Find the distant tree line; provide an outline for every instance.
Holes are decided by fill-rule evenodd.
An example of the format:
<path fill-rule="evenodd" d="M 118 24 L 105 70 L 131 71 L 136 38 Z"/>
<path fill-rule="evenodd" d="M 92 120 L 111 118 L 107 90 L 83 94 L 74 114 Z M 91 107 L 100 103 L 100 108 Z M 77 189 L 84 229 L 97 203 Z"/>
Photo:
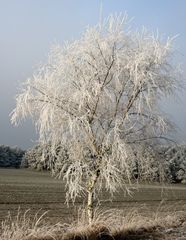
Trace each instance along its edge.
<path fill-rule="evenodd" d="M 149 162 L 150 162 L 150 166 L 151 170 L 150 175 L 151 176 L 147 175 L 147 179 L 148 181 L 150 177 L 152 182 L 163 182 L 180 183 L 184 181 L 186 181 L 186 145 L 159 145 L 155 146 L 143 146 L 142 149 L 143 153 L 142 154 L 145 159 Z M 133 169 L 134 169 L 134 178 L 138 178 L 142 171 L 139 166 L 137 161 L 136 160 L 136 164 Z M 136 155 L 137 159 L 138 155 Z"/>
<path fill-rule="evenodd" d="M 51 171 L 55 164 L 56 170 L 60 171 L 63 167 L 64 171 L 69 167 L 67 163 L 65 167 L 63 162 L 68 163 L 68 158 L 69 158 L 67 150 L 58 146 L 55 147 L 55 149 L 51 149 L 51 144 L 39 144 L 28 150 L 24 151 L 17 147 L 13 148 L 4 145 L 0 145 L 0 167 L 25 168 L 30 168 L 35 169 L 41 171 Z M 179 183 L 186 180 L 186 145 L 171 145 L 173 146 L 164 145 L 152 147 L 145 145 L 141 147 L 140 155 L 141 155 L 150 162 L 150 169 L 149 173 L 146 177 L 148 182 L 149 178 L 151 181 L 158 182 L 165 179 L 170 182 L 175 183 Z M 135 162 L 137 163 L 133 165 L 133 171 L 134 179 L 140 178 L 140 174 L 144 174 L 142 167 L 138 165 L 138 161 Z M 138 157 L 138 153 L 136 153 L 136 160 Z M 52 150 L 55 154 L 51 152 Z M 90 153 L 85 153 L 88 155 Z"/>
<path fill-rule="evenodd" d="M 26 152 L 17 147 L 13 148 L 8 146 L 2 145 L 0 145 L 0 167 L 4 167 L 9 168 L 7 167 L 14 168 L 19 168 L 21 164 L 23 157 L 25 153 Z"/>
<path fill-rule="evenodd" d="M 147 181 L 150 180 L 156 182 L 166 181 L 174 183 L 179 183 L 186 179 L 186 145 L 170 145 L 152 146 L 145 145 L 141 147 L 141 152 L 136 153 L 136 159 L 138 158 L 138 154 L 143 155 L 143 158 L 148 160 L 150 169 L 148 174 L 146 176 Z M 46 145 L 38 145 L 28 150 L 25 154 L 21 163 L 22 167 L 28 167 L 39 170 L 52 170 L 55 164 L 56 170 L 60 171 L 63 167 L 64 171 L 68 168 L 68 158 L 69 158 L 67 150 L 64 147 L 63 149 L 57 146 L 55 149 L 51 150 L 50 144 Z M 134 179 L 140 178 L 140 174 L 144 174 L 142 167 L 142 165 L 138 165 L 139 159 L 133 166 L 133 171 Z M 86 151 L 87 157 L 91 157 Z M 51 151 L 55 151 L 55 154 L 51 153 Z M 66 166 L 63 164 L 66 163 Z"/>

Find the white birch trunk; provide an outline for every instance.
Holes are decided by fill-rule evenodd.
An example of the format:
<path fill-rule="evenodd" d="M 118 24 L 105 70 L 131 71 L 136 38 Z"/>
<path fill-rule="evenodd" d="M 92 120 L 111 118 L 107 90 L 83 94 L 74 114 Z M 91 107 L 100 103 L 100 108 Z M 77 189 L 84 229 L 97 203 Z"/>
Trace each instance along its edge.
<path fill-rule="evenodd" d="M 100 172 L 99 169 L 92 178 L 93 179 L 90 179 L 88 187 L 88 193 L 87 208 L 87 212 L 89 224 L 91 224 L 94 216 L 94 194 L 95 186 L 99 176 Z"/>
<path fill-rule="evenodd" d="M 94 211 L 94 198 L 93 200 L 94 196 L 93 189 L 89 191 L 88 192 L 88 196 L 87 207 L 87 211 L 89 224 L 91 224 L 93 219 L 94 214 L 93 209 Z"/>

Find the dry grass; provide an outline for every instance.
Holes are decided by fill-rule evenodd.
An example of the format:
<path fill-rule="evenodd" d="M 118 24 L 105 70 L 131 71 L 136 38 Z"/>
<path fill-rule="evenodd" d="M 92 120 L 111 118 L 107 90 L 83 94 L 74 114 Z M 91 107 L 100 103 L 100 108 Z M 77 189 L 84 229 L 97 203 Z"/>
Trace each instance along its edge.
<path fill-rule="evenodd" d="M 167 214 L 167 208 L 165 212 L 165 207 L 160 206 L 158 209 L 149 216 L 142 215 L 135 209 L 127 213 L 115 209 L 106 211 L 96 209 L 95 216 L 92 224 L 89 226 L 85 212 L 80 210 L 77 220 L 67 224 L 60 223 L 53 225 L 47 223 L 45 214 L 36 213 L 34 217 L 28 211 L 23 214 L 19 211 L 16 217 L 12 218 L 10 214 L 7 216 L 6 220 L 2 222 L 0 237 L 1 240 L 108 240 L 131 240 L 154 239 L 152 240 L 161 239 L 180 239 L 174 237 L 178 235 L 184 237 L 182 239 L 186 239 L 186 214 L 180 211 Z"/>
<path fill-rule="evenodd" d="M 2 221 L 0 233 L 0 239 L 3 240 L 16 240 L 37 239 L 54 239 L 56 235 L 57 230 L 59 230 L 59 226 L 57 225 L 50 225 L 45 221 L 45 217 L 47 212 L 40 214 L 38 211 L 33 217 L 30 210 L 27 210 L 23 215 L 19 209 L 16 217 L 12 217 L 10 213 L 4 221 Z"/>

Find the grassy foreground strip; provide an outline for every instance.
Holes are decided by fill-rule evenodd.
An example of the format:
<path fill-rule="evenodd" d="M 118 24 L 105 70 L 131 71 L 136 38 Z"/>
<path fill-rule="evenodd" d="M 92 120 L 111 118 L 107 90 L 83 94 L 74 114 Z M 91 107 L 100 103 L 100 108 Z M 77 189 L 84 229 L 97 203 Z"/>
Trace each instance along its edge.
<path fill-rule="evenodd" d="M 168 214 L 162 211 L 161 206 L 157 211 L 152 213 L 151 216 L 144 216 L 134 209 L 129 212 L 117 211 L 117 209 L 105 211 L 97 209 L 92 224 L 88 224 L 88 220 L 83 209 L 76 220 L 70 223 L 58 223 L 54 225 L 47 223 L 46 213 L 40 214 L 39 212 L 34 215 L 29 210 L 24 213 L 18 212 L 17 216 L 12 218 L 9 214 L 4 222 L 1 223 L 0 238 L 2 240 L 97 240 L 109 240 L 113 239 L 118 240 L 151 240 L 149 239 L 156 240 L 162 239 L 171 240 L 182 240 L 186 239 L 186 213 L 181 211 Z"/>

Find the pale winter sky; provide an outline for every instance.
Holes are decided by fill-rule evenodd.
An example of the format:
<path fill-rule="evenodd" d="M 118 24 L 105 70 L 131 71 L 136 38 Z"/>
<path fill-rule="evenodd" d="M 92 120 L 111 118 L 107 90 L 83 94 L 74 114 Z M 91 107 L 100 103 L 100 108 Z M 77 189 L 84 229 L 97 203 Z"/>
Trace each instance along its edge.
<path fill-rule="evenodd" d="M 30 120 L 26 121 L 19 127 L 15 127 L 11 125 L 9 115 L 15 106 L 15 96 L 19 91 L 19 85 L 27 78 L 31 76 L 35 68 L 39 63 L 47 61 L 47 55 L 51 46 L 55 43 L 63 43 L 63 41 L 77 39 L 83 31 L 87 25 L 92 25 L 97 23 L 99 19 L 100 6 L 102 5 L 102 14 L 105 18 L 111 13 L 127 12 L 130 17 L 134 17 L 132 24 L 133 29 L 139 29 L 143 26 L 150 30 L 156 32 L 158 30 L 163 37 L 179 35 L 175 42 L 175 48 L 177 52 L 174 61 L 182 63 L 183 72 L 183 77 L 185 84 L 186 70 L 186 0 L 108 0 L 66 0 L 0 0 L 0 97 L 0 144 L 14 146 L 18 146 L 25 149 L 34 145 L 37 138 L 34 128 Z M 165 110 L 178 127 L 178 132 L 177 137 L 181 142 L 186 141 L 186 91 L 179 95 L 180 100 L 170 99 L 162 103 L 164 112 Z"/>

